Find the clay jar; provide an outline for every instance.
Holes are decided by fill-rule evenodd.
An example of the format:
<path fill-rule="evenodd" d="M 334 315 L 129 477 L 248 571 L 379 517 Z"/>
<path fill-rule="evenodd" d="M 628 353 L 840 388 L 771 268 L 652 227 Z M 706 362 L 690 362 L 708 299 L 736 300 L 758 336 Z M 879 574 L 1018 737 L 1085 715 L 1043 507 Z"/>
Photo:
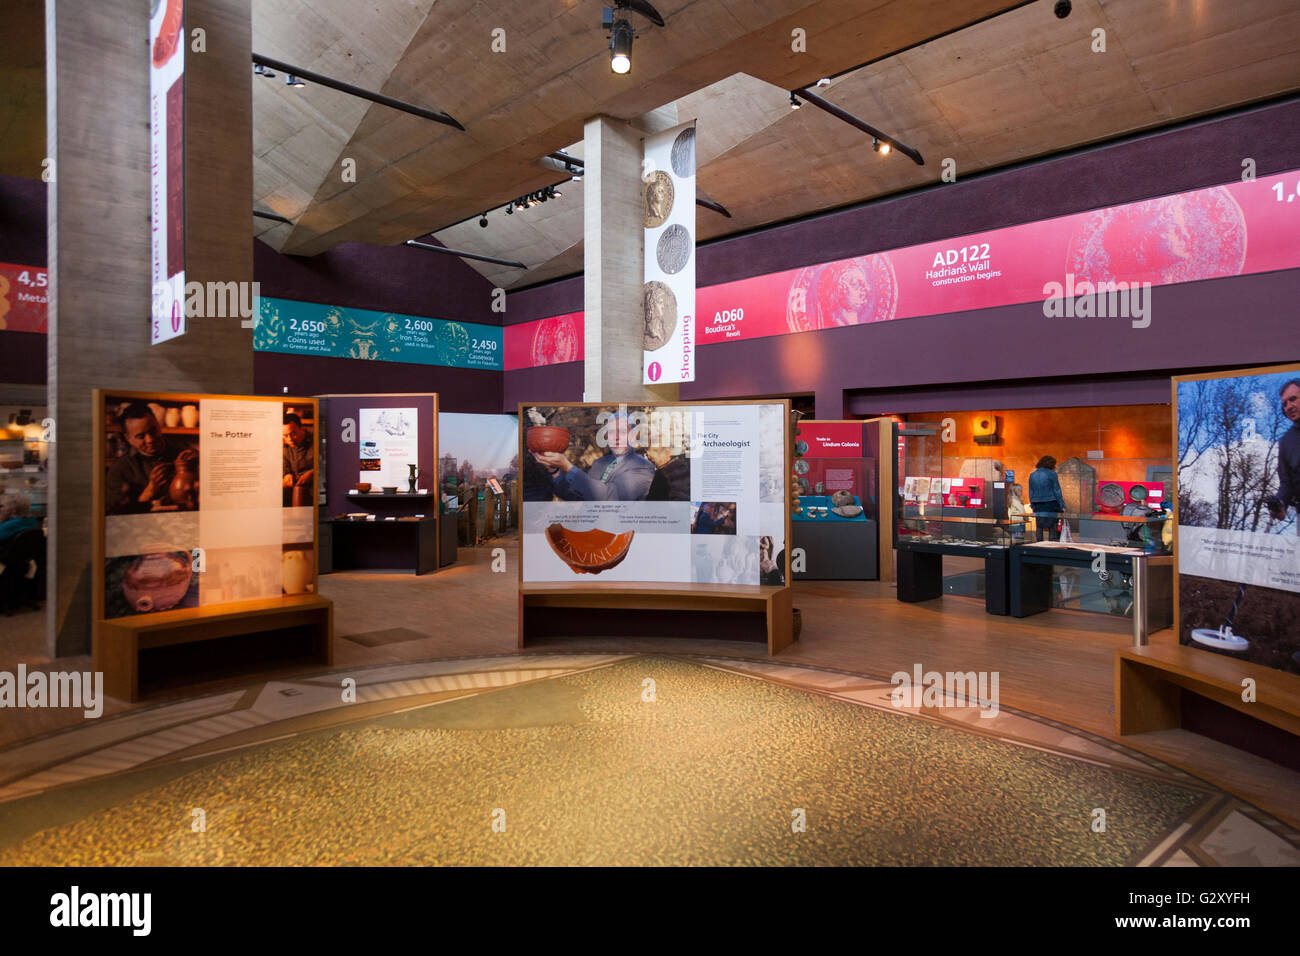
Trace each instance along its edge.
<path fill-rule="evenodd" d="M 188 429 L 196 428 L 198 424 L 199 416 L 197 405 L 187 404 L 182 407 L 180 413 L 182 426 Z"/>
<path fill-rule="evenodd" d="M 570 441 L 570 434 L 567 429 L 551 426 L 535 426 L 529 428 L 526 433 L 526 443 L 529 450 L 535 452 L 550 452 L 563 453 L 568 448 Z"/>
<path fill-rule="evenodd" d="M 124 595 L 132 610 L 138 613 L 144 613 L 169 609 L 183 599 L 189 588 L 191 579 L 191 556 L 183 552 L 160 552 L 142 555 L 134 560 L 123 576 L 122 586 Z"/>
<path fill-rule="evenodd" d="M 284 550 L 282 557 L 282 586 L 285 593 L 291 595 L 304 593 L 309 590 L 312 578 L 311 555 L 305 550 Z"/>
<path fill-rule="evenodd" d="M 197 453 L 188 449 L 179 453 L 175 461 L 175 473 L 168 489 L 168 496 L 173 504 L 184 510 L 197 510 L 199 478 Z"/>
<path fill-rule="evenodd" d="M 164 427 L 171 428 L 176 428 L 180 426 L 180 410 L 173 406 L 166 408 L 163 423 Z"/>

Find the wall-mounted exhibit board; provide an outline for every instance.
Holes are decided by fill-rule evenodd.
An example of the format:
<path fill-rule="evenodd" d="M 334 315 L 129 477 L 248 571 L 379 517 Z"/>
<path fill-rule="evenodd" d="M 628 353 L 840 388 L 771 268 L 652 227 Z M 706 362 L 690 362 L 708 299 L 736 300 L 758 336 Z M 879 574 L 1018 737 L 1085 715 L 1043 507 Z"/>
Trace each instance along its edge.
<path fill-rule="evenodd" d="M 174 650 L 181 643 L 284 630 L 286 657 L 328 663 L 330 602 L 317 596 L 317 525 L 314 488 L 318 455 L 314 399 L 98 390 L 94 391 L 95 434 L 94 539 L 94 656 L 112 695 L 130 700 L 183 672 L 186 655 Z M 190 664 L 202 657 L 213 671 L 223 671 L 235 663 L 190 653 Z M 183 674 L 191 681 L 204 679 L 205 672 Z"/>
<path fill-rule="evenodd" d="M 1180 648 L 1136 648 L 1117 659 L 1116 710 L 1119 733 L 1130 733 L 1179 726 L 1182 721 L 1180 688 L 1300 735 L 1300 410 L 1300 363 L 1175 377 L 1172 382 L 1176 460 L 1174 477 L 1175 627 Z M 1243 680 L 1255 682 L 1254 700 L 1243 701 Z"/>
<path fill-rule="evenodd" d="M 604 633 L 643 634 L 651 610 L 693 615 L 658 633 L 712 633 L 731 624 L 766 642 L 772 654 L 790 644 L 792 624 L 790 572 L 790 402 L 616 404 L 520 404 L 519 456 L 521 479 L 520 641 L 545 633 L 579 633 L 584 623 L 603 622 L 609 612 L 615 615 Z"/>
<path fill-rule="evenodd" d="M 879 486 L 879 425 L 878 421 L 800 419 L 795 426 L 793 477 L 800 497 L 799 509 L 792 517 L 794 547 L 801 550 L 802 560 L 792 563 L 796 580 L 872 580 L 878 578 L 879 534 L 878 490 Z"/>
<path fill-rule="evenodd" d="M 367 569 L 411 570 L 420 575 L 454 562 L 456 555 L 454 521 L 441 524 L 453 524 L 450 540 L 441 532 L 438 483 L 439 416 L 437 393 L 393 393 L 389 394 L 334 394 L 318 396 L 325 430 L 326 508 L 322 538 L 330 570 Z"/>

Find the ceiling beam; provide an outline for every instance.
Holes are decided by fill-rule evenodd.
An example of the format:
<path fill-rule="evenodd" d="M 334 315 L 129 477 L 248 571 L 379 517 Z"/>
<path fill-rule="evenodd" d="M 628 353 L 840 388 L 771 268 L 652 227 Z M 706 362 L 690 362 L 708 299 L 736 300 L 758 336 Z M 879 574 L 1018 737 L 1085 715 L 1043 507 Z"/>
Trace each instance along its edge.
<path fill-rule="evenodd" d="M 414 240 L 407 240 L 404 245 L 416 247 L 440 253 L 507 266 L 514 267 L 527 270 L 527 266 L 520 262 L 469 252 L 453 250 L 442 246 L 425 243 Z"/>
<path fill-rule="evenodd" d="M 854 115 L 804 88 L 793 91 L 793 95 L 804 100 L 856 128 L 870 135 L 875 139 L 888 144 L 913 160 L 917 165 L 924 166 L 924 161 L 919 151 L 902 143 L 870 125 Z"/>
<path fill-rule="evenodd" d="M 423 107 L 356 86 L 342 81 L 253 52 L 252 62 L 323 86 L 385 106 L 456 128 L 462 131 L 466 130 L 460 123 L 448 114 Z"/>

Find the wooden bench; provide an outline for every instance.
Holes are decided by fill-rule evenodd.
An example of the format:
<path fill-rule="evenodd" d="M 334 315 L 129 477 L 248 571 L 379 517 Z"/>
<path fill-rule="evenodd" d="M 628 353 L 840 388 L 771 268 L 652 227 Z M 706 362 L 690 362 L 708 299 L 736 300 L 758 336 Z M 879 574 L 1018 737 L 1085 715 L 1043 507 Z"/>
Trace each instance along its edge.
<path fill-rule="evenodd" d="M 1119 649 L 1115 654 L 1115 715 L 1116 733 L 1123 735 L 1178 728 L 1182 726 L 1180 691 L 1186 690 L 1296 735 L 1300 736 L 1300 678 L 1274 669 L 1179 645 L 1152 645 Z M 1255 680 L 1255 701 L 1249 703 L 1242 700 L 1244 678 Z"/>
<path fill-rule="evenodd" d="M 775 655 L 793 642 L 793 594 L 790 586 L 729 585 L 713 584 L 605 583 L 588 585 L 546 582 L 521 584 L 519 595 L 519 647 L 524 647 L 528 636 L 527 619 L 529 609 L 546 608 L 569 608 L 621 610 L 740 612 L 762 613 L 766 620 L 766 641 L 769 655 Z"/>
<path fill-rule="evenodd" d="M 332 664 L 332 601 L 314 594 L 220 604 L 211 608 L 190 608 L 99 620 L 93 639 L 93 668 L 104 673 L 105 691 L 113 698 L 135 702 L 141 698 L 140 660 L 142 652 L 163 647 L 293 629 L 308 629 L 310 636 L 310 656 L 312 663 L 328 666 Z"/>

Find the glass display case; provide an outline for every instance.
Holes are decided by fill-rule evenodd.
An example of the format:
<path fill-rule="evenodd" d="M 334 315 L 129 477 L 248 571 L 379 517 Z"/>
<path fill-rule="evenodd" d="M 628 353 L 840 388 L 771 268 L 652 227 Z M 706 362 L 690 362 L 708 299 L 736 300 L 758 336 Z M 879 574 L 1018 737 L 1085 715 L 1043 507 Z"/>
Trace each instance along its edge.
<path fill-rule="evenodd" d="M 1035 515 L 1027 490 L 1029 476 L 1007 468 L 993 446 L 987 456 L 957 455 L 955 443 L 944 442 L 941 423 L 912 422 L 895 424 L 898 452 L 894 533 L 895 548 L 905 549 L 915 544 L 947 544 L 980 547 L 1007 547 L 1046 539 L 1127 549 L 1139 549 L 1148 554 L 1169 554 L 1172 538 L 1172 464 L 1169 458 L 1089 458 L 1086 453 L 1057 462 L 1056 471 L 1066 509 L 1047 520 Z"/>
<path fill-rule="evenodd" d="M 1149 609 L 1155 626 L 1162 626 L 1172 562 L 1172 461 L 1165 457 L 1105 457 L 1096 450 L 1082 449 L 1055 464 L 1064 510 L 1036 514 L 1028 490 L 1034 466 L 1049 443 L 1026 431 L 1027 448 L 996 435 L 960 436 L 953 415 L 934 421 L 895 422 L 894 501 L 892 531 L 898 560 L 899 600 L 916 602 L 950 593 L 984 599 L 989 613 L 1023 616 L 1058 607 L 1132 617 L 1134 603 L 1134 566 L 1140 561 L 1152 565 L 1148 594 L 1157 593 Z M 990 422 L 1015 421 L 1015 412 L 976 416 Z M 1049 444 L 1058 451 L 1074 451 L 1058 437 Z M 1101 410 L 1072 410 L 1079 419 Z M 1137 442 L 1115 442 L 1129 451 Z"/>
<path fill-rule="evenodd" d="M 1023 510 L 1013 516 L 1009 507 L 1008 485 L 1002 460 L 996 457 L 964 457 L 950 454 L 950 445 L 942 441 L 941 425 L 925 422 L 895 424 L 898 453 L 894 531 L 896 548 L 905 549 L 917 544 L 947 544 L 978 547 L 1007 547 L 1023 539 L 1026 530 Z"/>

